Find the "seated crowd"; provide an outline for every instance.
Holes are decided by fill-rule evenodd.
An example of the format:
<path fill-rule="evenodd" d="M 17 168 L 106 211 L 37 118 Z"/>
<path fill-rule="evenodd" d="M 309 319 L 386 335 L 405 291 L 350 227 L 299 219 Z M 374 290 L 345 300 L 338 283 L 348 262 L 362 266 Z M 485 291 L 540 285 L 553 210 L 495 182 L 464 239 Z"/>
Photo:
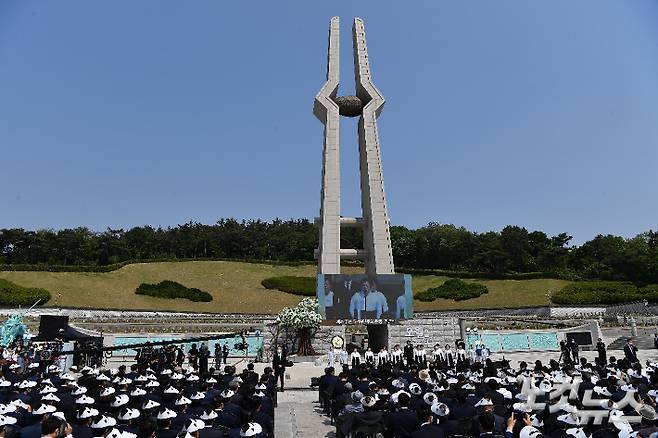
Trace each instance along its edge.
<path fill-rule="evenodd" d="M 112 369 L 73 366 L 66 373 L 54 363 L 31 361 L 21 354 L 19 360 L 10 360 L 21 347 L 12 346 L 6 349 L 0 348 L 0 357 L 5 357 L 0 372 L 0 438 L 38 438 L 42 437 L 61 438 L 68 436 L 76 438 L 106 437 L 117 438 L 155 437 L 164 438 L 272 437 L 276 385 L 271 367 L 266 369 L 260 377 L 250 362 L 239 375 L 234 366 L 226 365 L 222 373 L 211 368 L 201 374 L 194 366 L 182 367 L 174 361 L 143 360 L 129 368 L 122 366 Z"/>
<path fill-rule="evenodd" d="M 380 434 L 386 437 L 442 437 L 447 436 L 525 438 L 555 437 L 566 438 L 632 438 L 658 438 L 658 415 L 655 409 L 658 392 L 658 363 L 647 363 L 645 367 L 626 358 L 619 360 L 613 357 L 593 364 L 583 357 L 577 362 L 567 361 L 561 364 L 552 359 L 547 365 L 538 360 L 530 365 L 521 361 L 516 369 L 504 360 L 494 362 L 489 356 L 483 361 L 470 359 L 462 353 L 457 360 L 447 360 L 445 352 L 435 355 L 413 353 L 423 348 L 407 345 L 401 354 L 383 356 L 383 360 L 371 359 L 362 360 L 358 353 L 339 360 L 333 355 L 334 365 L 325 369 L 325 374 L 317 381 L 321 406 L 334 423 L 337 437 L 370 437 Z M 457 351 L 465 351 L 462 341 L 456 341 Z M 594 416 L 601 418 L 597 424 Z"/>

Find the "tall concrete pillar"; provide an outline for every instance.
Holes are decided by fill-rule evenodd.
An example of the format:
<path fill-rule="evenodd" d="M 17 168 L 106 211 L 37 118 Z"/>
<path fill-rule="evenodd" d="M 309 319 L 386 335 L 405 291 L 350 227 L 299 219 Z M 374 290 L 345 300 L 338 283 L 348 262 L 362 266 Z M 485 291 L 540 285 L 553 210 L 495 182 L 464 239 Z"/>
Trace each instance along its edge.
<path fill-rule="evenodd" d="M 327 79 L 324 85 L 315 98 L 314 107 L 314 114 L 324 125 L 324 136 L 321 199 L 319 225 L 320 233 L 318 255 L 318 273 L 327 274 L 340 274 L 340 187 L 339 108 L 335 100 L 339 84 L 339 18 L 334 16 L 331 20 L 329 34 L 327 64 Z"/>
<path fill-rule="evenodd" d="M 337 96 L 339 81 L 339 42 L 339 18 L 333 17 L 330 25 L 327 76 L 327 80 L 315 99 L 314 114 L 324 123 L 324 142 L 320 217 L 317 221 L 320 229 L 320 241 L 317 253 L 319 274 L 340 274 L 340 259 L 364 259 L 366 274 L 394 274 L 394 267 L 390 234 L 390 225 L 385 194 L 377 120 L 383 108 L 384 98 L 372 81 L 363 21 L 355 17 L 352 29 L 356 96 Z M 350 117 L 360 116 L 358 127 L 362 219 L 340 217 L 339 124 L 339 115 Z M 363 249 L 340 249 L 340 226 L 363 226 Z"/>

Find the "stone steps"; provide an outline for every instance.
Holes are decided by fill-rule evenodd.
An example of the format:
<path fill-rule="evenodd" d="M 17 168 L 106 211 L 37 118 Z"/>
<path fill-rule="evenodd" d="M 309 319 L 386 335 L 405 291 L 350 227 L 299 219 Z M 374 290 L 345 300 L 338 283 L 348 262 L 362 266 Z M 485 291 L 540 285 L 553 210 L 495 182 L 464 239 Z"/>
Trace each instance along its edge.
<path fill-rule="evenodd" d="M 654 343 L 653 336 L 621 336 L 611 343 L 608 347 L 609 350 L 623 350 L 626 343 L 627 339 L 632 339 L 634 344 L 636 345 L 639 350 L 654 350 Z"/>
<path fill-rule="evenodd" d="M 275 438 L 322 437 L 335 437 L 335 427 L 330 424 L 330 419 L 322 414 L 317 400 L 318 396 L 317 391 L 301 390 L 296 390 L 292 389 L 278 394 L 278 405 L 275 409 Z"/>

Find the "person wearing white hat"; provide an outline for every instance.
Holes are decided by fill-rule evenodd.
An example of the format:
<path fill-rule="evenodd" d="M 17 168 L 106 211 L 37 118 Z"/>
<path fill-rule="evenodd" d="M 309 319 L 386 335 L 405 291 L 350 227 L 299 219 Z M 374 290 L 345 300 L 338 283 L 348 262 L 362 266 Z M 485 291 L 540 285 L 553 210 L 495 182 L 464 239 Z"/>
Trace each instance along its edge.
<path fill-rule="evenodd" d="M 418 418 L 421 423 L 416 431 L 409 435 L 414 438 L 428 438 L 441 437 L 445 436 L 443 428 L 438 425 L 434 417 L 436 415 L 436 408 L 432 407 L 424 406 L 418 411 Z"/>
<path fill-rule="evenodd" d="M 173 411 L 167 408 L 165 408 L 159 412 L 156 417 L 157 421 L 158 429 L 156 436 L 158 438 L 172 438 L 176 436 L 178 431 L 172 427 L 172 419 L 176 418 L 177 414 Z"/>
<path fill-rule="evenodd" d="M 260 424 L 253 422 L 244 425 L 240 430 L 239 436 L 244 437 L 252 437 L 259 438 L 263 431 L 263 429 Z"/>
<path fill-rule="evenodd" d="M 99 415 L 93 419 L 91 423 L 91 427 L 93 435 L 93 437 L 105 437 L 110 430 L 117 424 L 116 420 L 114 418 L 104 415 Z"/>

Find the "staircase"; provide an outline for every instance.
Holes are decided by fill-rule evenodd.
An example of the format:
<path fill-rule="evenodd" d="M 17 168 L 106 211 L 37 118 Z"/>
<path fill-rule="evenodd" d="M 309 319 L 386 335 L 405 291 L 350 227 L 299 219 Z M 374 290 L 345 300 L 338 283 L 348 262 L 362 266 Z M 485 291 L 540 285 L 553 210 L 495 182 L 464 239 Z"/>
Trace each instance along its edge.
<path fill-rule="evenodd" d="M 627 339 L 632 339 L 633 343 L 640 350 L 650 350 L 654 349 L 654 339 L 653 335 L 646 334 L 648 335 L 632 337 L 634 336 L 623 336 L 618 338 L 614 341 L 608 345 L 607 350 L 623 350 L 626 343 Z"/>

